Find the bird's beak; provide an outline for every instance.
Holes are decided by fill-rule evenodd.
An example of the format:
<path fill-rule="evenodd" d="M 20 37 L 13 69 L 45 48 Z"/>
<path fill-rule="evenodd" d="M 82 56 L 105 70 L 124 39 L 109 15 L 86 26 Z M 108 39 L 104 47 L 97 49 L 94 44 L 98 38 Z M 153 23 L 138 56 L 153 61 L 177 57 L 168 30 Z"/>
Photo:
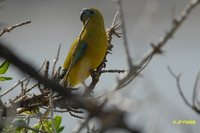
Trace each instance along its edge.
<path fill-rule="evenodd" d="M 80 17 L 80 21 L 81 19 L 82 23 L 86 15 L 85 10 L 81 10 Z"/>
<path fill-rule="evenodd" d="M 83 9 L 80 14 L 80 18 L 82 22 L 84 22 L 91 17 L 91 13 L 90 10 L 86 9 Z"/>

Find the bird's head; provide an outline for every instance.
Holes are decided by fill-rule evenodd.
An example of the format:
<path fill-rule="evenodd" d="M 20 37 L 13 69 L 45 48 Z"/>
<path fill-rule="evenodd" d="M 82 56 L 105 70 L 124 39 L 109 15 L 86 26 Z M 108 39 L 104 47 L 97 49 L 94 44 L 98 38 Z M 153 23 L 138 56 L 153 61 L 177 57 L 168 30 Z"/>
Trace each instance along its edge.
<path fill-rule="evenodd" d="M 80 14 L 80 18 L 84 25 L 86 22 L 87 21 L 92 21 L 96 22 L 94 21 L 98 22 L 103 21 L 103 17 L 101 13 L 96 9 L 94 8 L 86 8 L 82 9 L 82 10 Z"/>

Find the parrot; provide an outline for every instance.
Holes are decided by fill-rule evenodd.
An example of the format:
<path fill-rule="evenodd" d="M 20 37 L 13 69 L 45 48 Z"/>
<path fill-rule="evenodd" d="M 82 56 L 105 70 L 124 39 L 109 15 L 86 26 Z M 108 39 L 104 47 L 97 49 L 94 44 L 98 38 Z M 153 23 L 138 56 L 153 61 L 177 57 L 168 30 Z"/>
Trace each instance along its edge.
<path fill-rule="evenodd" d="M 106 54 L 107 49 L 108 45 L 107 40 L 107 35 L 104 23 L 104 19 L 103 16 L 100 11 L 94 8 L 84 8 L 83 10 L 82 8 L 80 15 L 80 19 L 82 22 L 83 26 L 81 31 L 78 37 L 75 39 L 70 48 L 63 65 L 63 85 L 73 87 L 78 84 L 83 83 L 90 76 L 92 72 L 96 70 L 103 60 Z"/>

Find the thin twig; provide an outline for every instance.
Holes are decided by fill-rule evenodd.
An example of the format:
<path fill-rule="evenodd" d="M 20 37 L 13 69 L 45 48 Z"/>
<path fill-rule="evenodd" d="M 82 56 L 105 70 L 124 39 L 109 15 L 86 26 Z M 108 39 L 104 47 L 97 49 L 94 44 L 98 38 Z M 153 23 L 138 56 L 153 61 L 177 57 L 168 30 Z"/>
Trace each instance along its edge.
<path fill-rule="evenodd" d="M 181 88 L 180 81 L 181 74 L 176 75 L 172 70 L 170 66 L 167 67 L 169 72 L 176 81 L 177 86 L 179 93 L 183 100 L 186 104 L 187 105 L 192 108 L 192 106 L 188 101 L 183 93 Z"/>
<path fill-rule="evenodd" d="M 193 105 L 194 106 L 199 110 L 200 110 L 200 107 L 198 103 L 198 98 L 197 98 L 200 93 L 199 94 L 200 90 L 200 70 L 197 75 L 194 87 L 192 99 Z"/>
<path fill-rule="evenodd" d="M 119 11 L 119 16 L 121 23 L 122 34 L 123 42 L 125 48 L 125 52 L 127 57 L 127 62 L 129 66 L 130 69 L 132 66 L 132 61 L 129 49 L 127 35 L 125 22 L 124 17 L 123 9 L 122 5 L 122 1 L 121 0 L 117 0 L 116 2 L 118 11 Z M 133 49 L 132 50 L 133 52 Z"/>
<path fill-rule="evenodd" d="M 156 54 L 161 53 L 162 53 L 162 52 L 161 48 L 165 45 L 167 44 L 167 43 L 174 35 L 180 27 L 183 24 L 190 14 L 192 10 L 194 10 L 197 5 L 200 4 L 200 0 L 191 0 L 189 4 L 184 8 L 180 16 L 173 20 L 172 23 L 173 21 L 171 29 L 167 32 L 166 32 L 165 36 L 160 38 L 158 42 L 155 44 L 151 43 L 153 50 L 146 55 L 143 59 L 140 64 L 145 64 L 142 62 L 146 62 L 146 60 L 147 60 Z"/>
<path fill-rule="evenodd" d="M 52 124 L 53 133 L 57 133 L 55 125 L 54 117 L 54 113 L 53 108 L 54 108 L 53 101 L 53 96 L 52 98 L 53 94 L 52 90 L 50 90 L 49 99 L 49 104 L 50 116 Z"/>
<path fill-rule="evenodd" d="M 33 131 L 39 133 L 47 133 L 41 130 L 36 129 L 28 126 L 25 126 L 27 127 L 23 127 L 25 128 Z"/>
<path fill-rule="evenodd" d="M 18 24 L 16 24 L 7 28 L 5 28 L 0 32 L 0 36 L 4 35 L 6 32 L 9 32 L 13 30 L 18 27 L 31 23 L 31 21 L 24 21 L 26 22 L 22 22 Z"/>
<path fill-rule="evenodd" d="M 70 115 L 76 118 L 82 119 L 86 119 L 82 116 L 80 116 L 76 114 L 72 113 L 72 111 L 68 110 L 70 111 L 68 111 Z"/>
<path fill-rule="evenodd" d="M 0 98 L 5 95 L 9 93 L 9 92 L 13 90 L 19 85 L 23 82 L 29 79 L 30 78 L 32 77 L 30 76 L 29 76 L 25 78 L 21 80 L 20 80 L 16 83 L 9 89 L 3 92 L 0 96 Z"/>
<path fill-rule="evenodd" d="M 52 72 L 52 77 L 55 77 L 55 72 L 56 64 L 59 59 L 60 50 L 61 48 L 61 44 L 59 44 L 59 45 L 56 57 L 54 58 Z"/>
<path fill-rule="evenodd" d="M 150 51 L 149 50 L 142 59 L 142 60 L 137 66 L 133 65 L 131 67 L 129 72 L 123 79 L 119 80 L 118 87 L 117 85 L 116 89 L 119 89 L 126 86 L 127 85 L 134 79 L 135 79 L 135 75 L 138 75 L 141 71 L 142 70 L 148 65 L 150 60 L 152 59 L 154 55 L 158 54 L 162 54 L 163 53 L 162 49 L 167 43 L 175 34 L 180 27 L 185 21 L 193 10 L 200 4 L 200 0 L 191 0 L 189 4 L 184 8 L 180 16 L 173 20 L 172 26 L 170 30 L 162 37 L 161 38 L 157 43 L 153 43 L 151 44 L 152 48 Z M 140 69 L 139 71 L 137 70 Z"/>
<path fill-rule="evenodd" d="M 117 11 L 113 19 L 112 24 L 111 26 L 115 26 L 117 22 L 118 14 L 119 16 L 119 11 Z"/>
<path fill-rule="evenodd" d="M 27 80 L 31 78 L 31 76 L 27 76 L 27 77 L 21 80 L 20 80 L 16 83 L 9 89 L 3 92 L 0 96 L 0 98 L 5 95 L 7 94 L 14 89 L 19 85 Z M 42 65 L 38 70 L 37 72 L 39 72 L 43 67 L 46 61 L 44 61 Z"/>
<path fill-rule="evenodd" d="M 68 91 L 71 90 L 73 89 L 71 88 L 66 89 L 66 88 L 62 86 L 57 84 L 56 82 L 51 79 L 49 79 L 45 78 L 34 69 L 31 65 L 26 62 L 22 60 L 9 49 L 6 47 L 0 42 L 0 56 L 6 59 L 7 59 L 21 71 L 26 73 L 35 79 L 40 83 L 44 85 L 45 87 L 50 88 L 54 91 L 59 92 L 57 93 L 63 94 L 67 97 L 72 96 L 72 94 Z"/>
<path fill-rule="evenodd" d="M 29 88 L 25 90 L 23 91 L 25 92 L 23 92 L 18 96 L 14 99 L 12 101 L 13 103 L 19 100 L 19 99 L 22 100 L 24 96 L 25 98 L 26 96 L 26 94 L 34 88 L 38 86 L 38 83 L 35 84 Z"/>
<path fill-rule="evenodd" d="M 124 70 L 102 70 L 101 73 L 124 73 L 126 71 Z"/>
<path fill-rule="evenodd" d="M 187 106 L 197 113 L 198 114 L 200 114 L 200 110 L 199 109 L 195 104 L 195 102 L 193 101 L 193 105 L 190 104 L 184 95 L 181 88 L 180 81 L 181 74 L 180 74 L 177 76 L 168 65 L 168 69 L 170 73 L 172 76 L 173 77 L 175 78 L 178 90 L 181 97 Z M 193 92 L 193 98 L 194 101 L 194 97 L 195 99 L 196 97 L 194 96 L 195 94 L 194 93 L 196 92 Z"/>
<path fill-rule="evenodd" d="M 142 64 L 139 66 L 133 65 L 131 69 L 130 69 L 128 73 L 123 79 L 119 80 L 118 85 L 116 88 L 116 90 L 124 88 L 126 86 L 131 82 L 137 77 L 138 77 L 138 76 L 143 69 L 146 68 L 146 67 L 150 62 L 152 58 L 153 57 L 149 58 L 146 62 L 142 62 L 146 64 Z"/>
<path fill-rule="evenodd" d="M 77 131 L 76 132 L 76 133 L 80 133 L 83 128 L 86 127 L 89 122 L 91 118 L 92 117 L 89 117 L 82 123 L 81 124 Z"/>
<path fill-rule="evenodd" d="M 49 77 L 49 68 L 50 62 L 48 61 L 45 62 L 44 77 L 47 78 Z"/>

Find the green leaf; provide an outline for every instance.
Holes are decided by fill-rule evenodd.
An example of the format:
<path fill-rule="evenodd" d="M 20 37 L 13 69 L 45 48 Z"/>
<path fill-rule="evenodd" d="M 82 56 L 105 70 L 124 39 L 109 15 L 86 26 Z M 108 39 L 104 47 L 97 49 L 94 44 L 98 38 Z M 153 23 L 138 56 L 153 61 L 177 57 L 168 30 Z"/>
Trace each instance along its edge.
<path fill-rule="evenodd" d="M 38 123 L 34 125 L 35 130 L 36 129 L 40 129 L 41 125 L 42 127 L 41 123 Z"/>
<path fill-rule="evenodd" d="M 59 133 L 60 133 L 64 130 L 64 126 L 62 126 L 56 131 Z"/>
<path fill-rule="evenodd" d="M 9 66 L 9 62 L 10 61 L 6 60 L 0 65 L 0 74 L 4 74 L 7 70 Z"/>
<path fill-rule="evenodd" d="M 60 126 L 62 119 L 62 117 L 60 116 L 55 116 L 54 119 L 55 126 L 56 130 L 58 130 Z"/>
<path fill-rule="evenodd" d="M 47 132 L 51 131 L 51 126 L 50 122 L 46 120 L 42 120 L 41 122 L 42 124 L 42 128 L 41 126 L 42 130 L 43 130 Z"/>
<path fill-rule="evenodd" d="M 12 77 L 5 77 L 1 76 L 0 79 L 0 81 L 12 80 Z"/>
<path fill-rule="evenodd" d="M 39 130 L 41 130 L 42 124 L 40 123 L 36 123 L 38 124 L 35 124 L 33 128 Z M 33 131 L 30 133 L 38 133 L 34 131 Z"/>

